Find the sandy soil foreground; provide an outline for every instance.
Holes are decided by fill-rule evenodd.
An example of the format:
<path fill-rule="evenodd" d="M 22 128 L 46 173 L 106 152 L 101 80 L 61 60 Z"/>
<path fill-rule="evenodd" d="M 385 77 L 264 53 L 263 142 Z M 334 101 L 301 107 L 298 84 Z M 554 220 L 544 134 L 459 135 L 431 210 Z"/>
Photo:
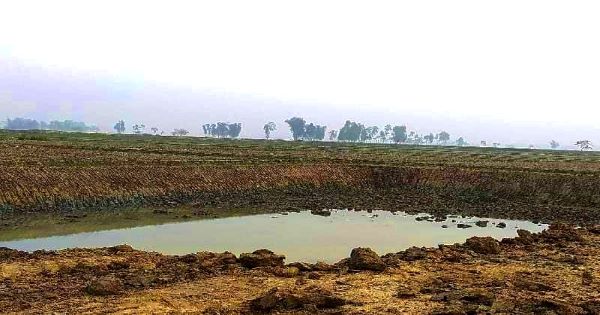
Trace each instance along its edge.
<path fill-rule="evenodd" d="M 484 314 L 488 313 L 501 314 L 527 313 L 534 314 L 600 314 L 600 226 L 576 229 L 565 225 L 554 225 L 548 230 L 536 235 L 520 230 L 519 237 L 498 242 L 490 238 L 470 238 L 466 243 L 436 248 L 412 248 L 402 252 L 379 256 L 367 248 L 354 249 L 349 258 L 333 265 L 296 263 L 284 264 L 284 257 L 266 250 L 235 256 L 229 253 L 199 253 L 182 256 L 170 256 L 134 250 L 126 245 L 100 249 L 72 249 L 55 252 L 41 251 L 30 253 L 0 248 L 0 310 L 5 313 L 176 313 L 235 314 L 246 313 L 309 314 L 320 313 L 343 314 Z"/>

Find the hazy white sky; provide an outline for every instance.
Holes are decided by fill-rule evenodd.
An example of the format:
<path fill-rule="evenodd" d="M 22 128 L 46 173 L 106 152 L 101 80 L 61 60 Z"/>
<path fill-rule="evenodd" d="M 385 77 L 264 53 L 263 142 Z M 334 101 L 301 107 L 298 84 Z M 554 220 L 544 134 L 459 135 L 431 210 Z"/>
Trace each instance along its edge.
<path fill-rule="evenodd" d="M 600 1 L 505 0 L 501 1 L 306 1 L 60 1 L 41 1 L 13 0 L 0 3 L 0 57 L 56 69 L 66 69 L 150 81 L 158 84 L 240 94 L 296 102 L 327 104 L 335 108 L 354 107 L 376 111 L 427 115 L 433 113 L 453 118 L 493 119 L 500 121 L 571 124 L 592 127 L 600 124 Z"/>

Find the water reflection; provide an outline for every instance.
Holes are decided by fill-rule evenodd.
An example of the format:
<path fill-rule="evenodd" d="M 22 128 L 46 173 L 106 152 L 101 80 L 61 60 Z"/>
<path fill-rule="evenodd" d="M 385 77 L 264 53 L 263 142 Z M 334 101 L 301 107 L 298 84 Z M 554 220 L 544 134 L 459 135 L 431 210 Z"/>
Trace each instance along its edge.
<path fill-rule="evenodd" d="M 517 229 L 525 229 L 536 233 L 547 227 L 525 221 L 454 217 L 449 217 L 445 220 L 437 220 L 420 215 L 410 215 L 401 212 L 373 211 L 369 213 L 365 211 L 332 210 L 330 216 L 314 215 L 307 211 L 285 214 L 266 214 L 176 223 L 57 236 L 4 242 L 0 242 L 0 246 L 30 251 L 40 249 L 58 249 L 78 247 L 101 247 L 122 244 L 128 244 L 138 249 L 153 251 L 169 254 L 183 254 L 200 251 L 230 251 L 236 254 L 262 248 L 267 248 L 286 255 L 288 262 L 295 261 L 317 262 L 315 261 L 335 262 L 348 256 L 351 249 L 355 247 L 370 247 L 381 254 L 400 251 L 412 246 L 433 246 L 463 242 L 471 236 L 491 236 L 497 239 L 516 236 Z M 485 227 L 478 221 L 489 221 Z M 506 224 L 505 228 L 497 227 L 498 223 Z"/>

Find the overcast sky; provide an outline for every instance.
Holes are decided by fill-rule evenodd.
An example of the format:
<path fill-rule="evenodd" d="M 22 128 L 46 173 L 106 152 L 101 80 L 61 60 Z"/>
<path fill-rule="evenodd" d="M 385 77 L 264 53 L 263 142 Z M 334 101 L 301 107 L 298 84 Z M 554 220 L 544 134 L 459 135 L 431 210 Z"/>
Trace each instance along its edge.
<path fill-rule="evenodd" d="M 447 130 L 454 136 L 462 135 L 472 142 L 483 140 L 511 143 L 547 143 L 551 138 L 568 143 L 580 138 L 590 138 L 600 142 L 600 1 L 481 1 L 106 1 L 15 1 L 0 3 L 0 116 L 28 115 L 37 118 L 85 119 L 109 129 L 115 119 L 123 118 L 169 129 L 180 126 L 199 132 L 199 124 L 214 120 L 242 121 L 245 125 L 244 136 L 260 136 L 260 125 L 269 120 L 281 121 L 294 113 L 336 129 L 347 119 L 357 119 L 369 124 L 402 123 L 420 132 Z M 280 123 L 280 136 L 287 136 L 285 127 Z"/>

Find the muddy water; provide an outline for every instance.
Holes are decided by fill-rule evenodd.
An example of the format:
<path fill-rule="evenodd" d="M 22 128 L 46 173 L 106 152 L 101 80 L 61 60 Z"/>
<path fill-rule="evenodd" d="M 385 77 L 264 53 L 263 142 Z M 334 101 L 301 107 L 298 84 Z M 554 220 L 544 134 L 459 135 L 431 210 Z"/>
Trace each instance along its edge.
<path fill-rule="evenodd" d="M 77 247 L 101 247 L 127 243 L 137 249 L 172 254 L 185 254 L 200 251 L 230 251 L 236 254 L 262 248 L 267 248 L 286 255 L 288 262 L 294 261 L 317 262 L 315 261 L 336 262 L 348 256 L 353 247 L 370 247 L 381 254 L 400 251 L 412 246 L 433 246 L 463 242 L 471 236 L 491 236 L 497 239 L 516 236 L 517 229 L 524 229 L 534 232 L 542 231 L 546 226 L 523 221 L 454 217 L 450 217 L 444 222 L 417 221 L 416 218 L 424 215 L 409 215 L 399 212 L 374 211 L 370 213 L 363 211 L 333 210 L 328 217 L 314 215 L 307 211 L 286 214 L 266 214 L 205 220 L 120 229 L 0 242 L 0 247 L 7 247 L 29 251 L 44 249 L 50 250 Z M 481 220 L 489 220 L 488 227 L 479 227 L 475 223 Z M 472 225 L 468 228 L 458 228 L 459 223 Z M 506 228 L 495 227 L 500 222 L 506 223 Z"/>

